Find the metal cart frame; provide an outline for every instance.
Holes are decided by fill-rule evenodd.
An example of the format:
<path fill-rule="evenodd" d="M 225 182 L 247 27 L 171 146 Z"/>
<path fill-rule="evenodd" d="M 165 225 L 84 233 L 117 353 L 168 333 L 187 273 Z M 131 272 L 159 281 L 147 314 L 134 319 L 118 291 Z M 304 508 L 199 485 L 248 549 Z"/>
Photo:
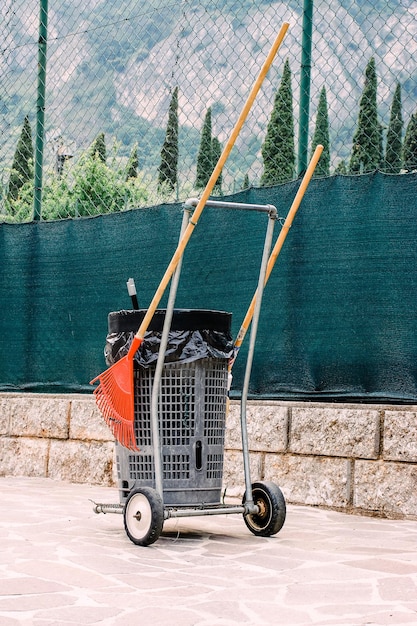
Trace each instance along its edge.
<path fill-rule="evenodd" d="M 207 200 L 206 206 L 215 208 L 263 212 L 269 215 L 258 279 L 256 300 L 251 327 L 249 344 L 241 399 L 240 418 L 245 486 L 245 494 L 241 505 L 230 505 L 222 503 L 196 506 L 173 506 L 164 504 L 163 475 L 158 408 L 158 400 L 166 350 L 181 270 L 182 260 L 181 258 L 172 279 L 152 388 L 151 405 L 151 427 L 154 456 L 155 489 L 143 486 L 132 489 L 124 505 L 94 503 L 95 513 L 123 513 L 126 533 L 133 543 L 144 546 L 149 545 L 156 541 L 162 532 L 164 521 L 171 518 L 228 514 L 242 514 L 247 526 L 253 534 L 261 536 L 270 536 L 279 532 L 285 522 L 286 508 L 284 496 L 278 486 L 271 482 L 260 481 L 252 484 L 251 480 L 247 423 L 247 400 L 260 313 L 267 269 L 268 260 L 272 244 L 274 225 L 278 218 L 276 206 L 270 205 L 261 205 Z M 191 212 L 198 203 L 198 199 L 190 198 L 185 203 L 180 238 L 185 230 L 190 219 Z"/>

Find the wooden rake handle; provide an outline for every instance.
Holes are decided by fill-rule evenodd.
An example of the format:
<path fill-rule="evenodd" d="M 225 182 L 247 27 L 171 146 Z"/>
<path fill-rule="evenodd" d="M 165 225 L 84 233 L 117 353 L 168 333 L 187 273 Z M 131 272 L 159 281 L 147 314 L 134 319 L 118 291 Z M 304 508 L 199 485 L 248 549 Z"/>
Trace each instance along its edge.
<path fill-rule="evenodd" d="M 300 204 L 314 172 L 316 166 L 319 160 L 323 150 L 323 146 L 319 144 L 316 148 L 306 171 L 300 185 L 283 225 L 275 245 L 268 261 L 264 284 L 266 285 L 276 261 Z M 252 319 L 256 303 L 257 290 L 253 297 L 245 317 L 235 341 L 235 349 L 239 349 L 242 343 Z"/>
<path fill-rule="evenodd" d="M 208 182 L 194 211 L 189 223 L 183 235 L 158 287 L 141 324 L 134 338 L 130 351 L 134 353 L 143 341 L 144 335 L 167 286 L 175 270 L 201 214 L 225 163 L 233 147 L 241 129 L 266 75 L 272 63 L 285 36 L 289 26 L 289 22 L 284 22 L 275 40 L 245 103 L 241 113 L 223 150 Z"/>

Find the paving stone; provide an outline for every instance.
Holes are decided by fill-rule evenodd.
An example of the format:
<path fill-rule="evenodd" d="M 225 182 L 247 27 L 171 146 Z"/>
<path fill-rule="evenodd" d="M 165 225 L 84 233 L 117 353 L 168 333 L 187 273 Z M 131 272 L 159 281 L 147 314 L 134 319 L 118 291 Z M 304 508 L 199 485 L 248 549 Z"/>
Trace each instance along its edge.
<path fill-rule="evenodd" d="M 417 598 L 417 580 L 412 578 L 411 576 L 395 576 L 381 579 L 378 583 L 378 591 L 379 595 L 383 601 L 408 601 L 412 598 Z"/>
<path fill-rule="evenodd" d="M 335 581 L 330 586 L 328 580 L 318 581 L 313 578 L 309 583 L 300 583 L 289 585 L 284 600 L 285 604 L 299 606 L 314 604 L 320 606 L 324 606 L 335 601 L 344 605 L 351 603 L 354 607 L 357 603 L 362 604 L 372 601 L 373 597 L 374 587 L 371 580 L 366 584 L 362 581 Z M 353 607 L 349 607 L 351 612 Z"/>
<path fill-rule="evenodd" d="M 377 519 L 350 515 L 322 509 L 289 505 L 284 528 L 274 537 L 255 537 L 246 527 L 241 515 L 206 516 L 168 520 L 158 541 L 150 547 L 140 548 L 129 541 L 123 528 L 123 515 L 94 515 L 90 501 L 117 502 L 117 490 L 98 485 L 72 484 L 41 478 L 2 477 L 0 481 L 2 512 L 0 519 L 1 558 L 0 563 L 0 623 L 9 626 L 95 624 L 100 622 L 104 626 L 134 626 L 138 624 L 196 626 L 275 625 L 279 623 L 295 626 L 317 625 L 416 624 L 417 554 L 417 525 L 415 521 Z"/>
<path fill-rule="evenodd" d="M 2 615 L 7 612 L 13 612 L 17 614 L 21 614 L 27 612 L 39 611 L 41 609 L 51 609 L 51 607 L 58 607 L 74 605 L 77 599 L 69 594 L 62 594 L 54 592 L 50 589 L 28 593 L 23 585 L 16 595 L 12 595 L 10 591 L 5 592 L 5 597 L 0 597 L 0 622 L 3 626 Z"/>
<path fill-rule="evenodd" d="M 96 624 L 105 618 L 108 619 L 117 616 L 121 611 L 113 607 L 81 606 L 62 606 L 51 609 L 38 611 L 38 618 L 40 623 L 58 624 L 65 623 L 80 624 L 85 625 L 92 624 Z"/>
<path fill-rule="evenodd" d="M 22 623 L 21 618 L 16 618 L 8 617 L 4 614 L 2 617 L 2 626 L 22 626 Z"/>

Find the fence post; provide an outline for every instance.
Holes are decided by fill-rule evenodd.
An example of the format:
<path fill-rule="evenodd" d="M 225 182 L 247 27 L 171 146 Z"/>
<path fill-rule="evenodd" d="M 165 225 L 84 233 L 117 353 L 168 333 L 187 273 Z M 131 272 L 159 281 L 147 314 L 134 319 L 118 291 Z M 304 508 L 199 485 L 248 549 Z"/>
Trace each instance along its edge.
<path fill-rule="evenodd" d="M 45 100 L 46 70 L 47 37 L 48 15 L 48 0 L 40 0 L 39 34 L 38 47 L 38 73 L 37 96 L 37 107 L 35 154 L 34 177 L 34 194 L 33 217 L 34 221 L 39 221 L 41 217 L 42 187 L 43 163 L 44 137 Z"/>
<path fill-rule="evenodd" d="M 308 154 L 309 109 L 310 103 L 311 60 L 312 36 L 313 8 L 313 0 L 304 0 L 303 11 L 303 18 L 302 53 L 301 62 L 300 85 L 299 120 L 298 170 L 298 175 L 303 174 L 307 168 Z"/>

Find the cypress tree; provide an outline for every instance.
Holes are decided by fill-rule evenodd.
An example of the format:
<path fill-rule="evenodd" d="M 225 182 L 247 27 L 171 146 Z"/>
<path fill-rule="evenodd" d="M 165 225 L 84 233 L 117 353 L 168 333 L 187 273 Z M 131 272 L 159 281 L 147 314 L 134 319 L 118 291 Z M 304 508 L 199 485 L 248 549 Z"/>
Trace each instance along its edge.
<path fill-rule="evenodd" d="M 220 142 L 217 137 L 212 137 L 212 171 L 213 171 L 217 163 L 220 156 L 221 156 L 222 148 Z M 221 171 L 214 186 L 214 191 L 221 195 L 222 191 L 222 173 Z"/>
<path fill-rule="evenodd" d="M 404 140 L 403 151 L 403 168 L 409 171 L 417 170 L 417 112 L 411 115 L 411 117 L 407 127 Z"/>
<path fill-rule="evenodd" d="M 21 188 L 25 183 L 33 179 L 33 148 L 31 127 L 28 116 L 25 116 L 23 126 L 13 159 L 8 188 L 8 200 L 17 200 Z"/>
<path fill-rule="evenodd" d="M 380 168 L 382 163 L 382 128 L 378 121 L 377 104 L 377 80 L 375 66 L 375 60 L 373 56 L 367 65 L 365 73 L 365 83 L 360 102 L 359 110 L 358 123 L 353 139 L 353 145 L 349 168 L 351 173 L 360 173 L 373 171 Z"/>
<path fill-rule="evenodd" d="M 330 176 L 330 148 L 329 131 L 328 112 L 326 90 L 324 86 L 320 93 L 320 94 L 317 112 L 316 123 L 312 143 L 312 155 L 318 144 L 323 145 L 323 151 L 314 172 L 315 176 Z"/>
<path fill-rule="evenodd" d="M 384 161 L 383 140 L 383 134 L 384 128 L 382 124 L 378 122 L 379 134 L 379 152 L 381 161 L 380 162 L 380 167 L 382 170 Z"/>
<path fill-rule="evenodd" d="M 126 170 L 126 181 L 132 178 L 137 178 L 138 162 L 138 153 L 137 146 L 133 146 L 127 165 Z"/>
<path fill-rule="evenodd" d="M 105 136 L 102 131 L 96 138 L 91 146 L 90 151 L 90 155 L 94 158 L 98 158 L 102 163 L 106 164 L 106 153 Z"/>
<path fill-rule="evenodd" d="M 343 158 L 338 164 L 336 168 L 335 169 L 335 174 L 339 174 L 346 175 L 348 172 L 348 170 L 346 162 Z"/>
<path fill-rule="evenodd" d="M 169 189 L 174 190 L 177 184 L 178 169 L 178 87 L 175 87 L 171 99 L 168 116 L 168 120 L 165 138 L 161 151 L 161 162 L 159 167 L 158 182 L 158 188 L 160 189 L 166 185 Z"/>
<path fill-rule="evenodd" d="M 242 190 L 244 190 L 250 187 L 250 185 L 249 176 L 247 172 L 244 177 L 242 188 Z"/>
<path fill-rule="evenodd" d="M 203 126 L 197 160 L 197 172 L 195 185 L 196 189 L 203 189 L 207 184 L 212 172 L 212 131 L 211 112 L 211 108 L 209 108 L 206 113 Z"/>
<path fill-rule="evenodd" d="M 264 170 L 261 180 L 261 185 L 270 185 L 292 180 L 295 173 L 294 123 L 293 118 L 293 100 L 291 82 L 291 73 L 288 58 L 285 63 L 281 83 L 276 95 L 270 120 L 268 124 L 267 131 L 264 143 L 262 147 L 262 153 L 264 164 Z"/>
<path fill-rule="evenodd" d="M 389 173 L 400 173 L 402 165 L 402 137 L 403 123 L 402 114 L 401 91 L 400 83 L 397 83 L 396 89 L 393 97 L 389 125 L 387 135 L 387 139 L 385 155 L 385 171 Z"/>

